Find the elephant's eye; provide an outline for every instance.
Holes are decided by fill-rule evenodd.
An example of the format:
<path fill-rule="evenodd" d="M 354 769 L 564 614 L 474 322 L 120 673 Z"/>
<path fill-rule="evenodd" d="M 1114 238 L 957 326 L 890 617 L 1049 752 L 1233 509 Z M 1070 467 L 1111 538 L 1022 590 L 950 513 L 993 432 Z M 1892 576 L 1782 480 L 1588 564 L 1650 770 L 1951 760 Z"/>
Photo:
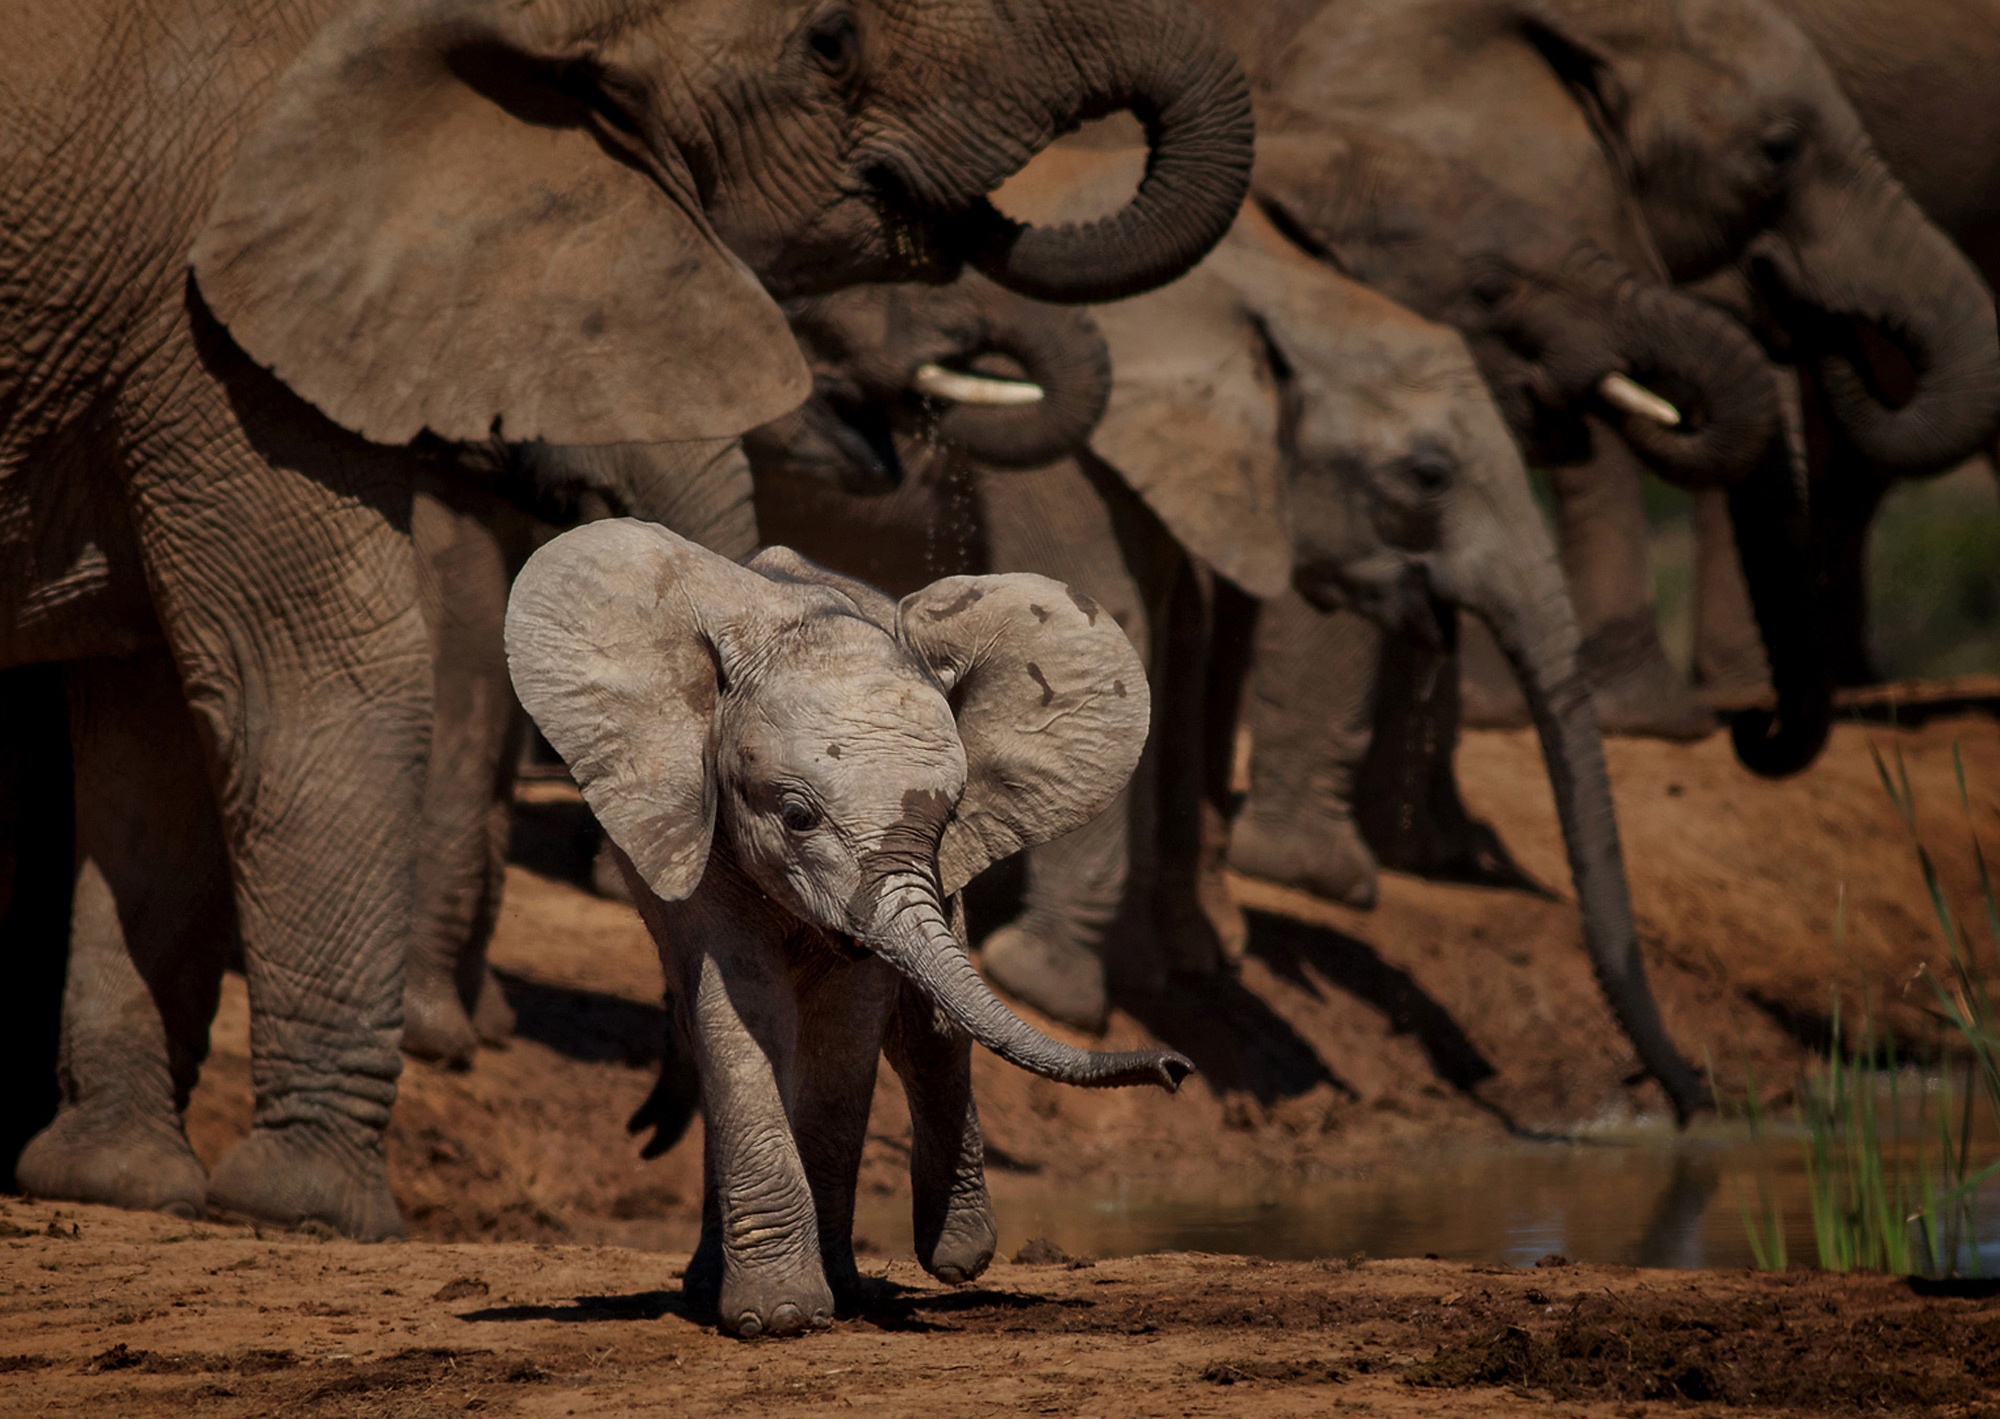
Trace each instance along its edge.
<path fill-rule="evenodd" d="M 1791 168 L 1799 156 L 1802 146 L 1802 136 L 1795 128 L 1783 127 L 1769 132 L 1760 140 L 1759 149 L 1774 174 L 1782 174 Z"/>
<path fill-rule="evenodd" d="M 859 33 L 852 15 L 845 11 L 836 11 L 815 23 L 809 32 L 808 43 L 815 60 L 825 72 L 838 79 L 850 78 L 859 64 L 861 47 Z"/>
<path fill-rule="evenodd" d="M 781 821 L 788 830 L 797 833 L 810 832 L 820 825 L 820 813 L 805 799 L 790 796 L 781 803 L 779 814 Z"/>

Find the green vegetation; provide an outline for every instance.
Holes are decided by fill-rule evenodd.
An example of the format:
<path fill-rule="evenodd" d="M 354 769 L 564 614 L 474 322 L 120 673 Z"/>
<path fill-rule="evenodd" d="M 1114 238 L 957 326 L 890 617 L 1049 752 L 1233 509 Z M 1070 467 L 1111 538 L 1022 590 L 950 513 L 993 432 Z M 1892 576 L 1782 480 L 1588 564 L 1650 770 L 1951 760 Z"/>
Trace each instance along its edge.
<path fill-rule="evenodd" d="M 1871 649 L 1883 674 L 1891 680 L 1990 672 L 2000 665 L 2000 498 L 1993 475 L 1985 466 L 1970 466 L 1937 480 L 1908 480 L 1888 496 L 1876 518 L 1869 546 Z"/>
<path fill-rule="evenodd" d="M 1834 1271 L 1862 1268 L 1936 1276 L 1953 1274 L 1974 1252 L 1977 1190 L 2000 1171 L 2000 1158 L 1977 1159 L 1975 1138 L 2000 1135 L 2000 1017 L 1988 988 L 1988 968 L 2000 973 L 2000 902 L 1975 832 L 1971 840 L 1985 911 L 1988 960 L 1982 961 L 1971 936 L 1955 918 L 1933 859 L 1917 834 L 1914 799 L 1899 752 L 1892 768 L 1876 753 L 1877 770 L 1906 827 L 1936 913 L 1946 964 L 1942 974 L 1924 971 L 1934 1002 L 1930 1012 L 1949 1060 L 1963 1073 L 1961 1085 L 1942 1075 L 1910 1091 L 1894 1039 L 1877 1025 L 1865 996 L 1858 1031 L 1844 1021 L 1840 993 L 1834 995 L 1827 1057 L 1807 1071 L 1794 1092 L 1794 1112 L 1805 1169 L 1819 1264 Z M 1756 1263 L 1769 1270 L 1788 1264 L 1782 1214 L 1769 1174 L 1758 1176 L 1756 1205 L 1739 1192 L 1738 1202 Z M 1755 1138 L 1768 1128 L 1752 1073 L 1743 1112 Z M 1961 762 L 1954 752 L 1961 808 L 1972 814 Z M 1844 938 L 1844 902 L 1836 914 L 1836 945 Z"/>

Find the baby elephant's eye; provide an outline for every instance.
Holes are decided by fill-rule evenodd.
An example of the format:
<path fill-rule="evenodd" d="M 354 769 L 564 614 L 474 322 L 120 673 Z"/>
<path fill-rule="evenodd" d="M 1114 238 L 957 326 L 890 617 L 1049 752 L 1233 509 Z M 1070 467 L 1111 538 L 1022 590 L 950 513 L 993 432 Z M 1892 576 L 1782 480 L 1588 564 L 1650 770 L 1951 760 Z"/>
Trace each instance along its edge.
<path fill-rule="evenodd" d="M 818 811 L 804 799 L 793 797 L 784 800 L 779 811 L 780 820 L 788 830 L 797 833 L 807 833 L 819 826 L 821 820 Z"/>

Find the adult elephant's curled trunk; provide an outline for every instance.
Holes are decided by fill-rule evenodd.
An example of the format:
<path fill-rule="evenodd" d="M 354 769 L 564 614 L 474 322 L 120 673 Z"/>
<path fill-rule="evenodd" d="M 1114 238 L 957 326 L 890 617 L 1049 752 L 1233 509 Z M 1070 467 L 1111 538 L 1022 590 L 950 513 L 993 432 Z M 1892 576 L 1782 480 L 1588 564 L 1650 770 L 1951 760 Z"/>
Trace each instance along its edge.
<path fill-rule="evenodd" d="M 1026 227 L 981 200 L 962 219 L 958 236 L 977 268 L 1011 291 L 1045 300 L 1086 304 L 1127 298 L 1167 282 L 1191 267 L 1218 242 L 1234 220 L 1249 186 L 1254 132 L 1248 83 L 1233 54 L 1209 19 L 1186 4 L 1134 6 L 1094 5 L 1079 0 L 1077 11 L 1090 14 L 1091 41 L 1070 50 L 1077 69 L 1076 109 L 1055 115 L 1059 133 L 1090 119 L 1129 109 L 1146 128 L 1151 155 L 1145 176 L 1130 203 L 1108 217 L 1082 224 Z"/>
<path fill-rule="evenodd" d="M 1679 1124 L 1713 1101 L 1704 1082 L 1667 1035 L 1649 984 L 1639 946 L 1591 688 L 1578 667 L 1579 634 L 1557 568 L 1549 559 L 1488 585 L 1466 588 L 1466 603 L 1488 622 L 1520 681 L 1536 725 L 1561 824 L 1589 954 L 1604 995 L 1647 1072 L 1663 1087 Z"/>
<path fill-rule="evenodd" d="M 1017 403 L 952 401 L 937 420 L 936 435 L 939 441 L 996 467 L 1019 469 L 1041 467 L 1084 447 L 1106 408 L 1111 386 L 1110 356 L 1101 332 L 1085 311 L 1030 303 L 995 293 L 979 300 L 985 343 L 981 353 L 1005 355 L 1019 366 L 1022 375 L 1042 396 Z"/>
<path fill-rule="evenodd" d="M 1674 420 L 1632 408 L 1632 404 L 1606 399 L 1620 406 L 1620 432 L 1636 452 L 1668 481 L 1690 488 L 1724 485 L 1745 475 L 1779 435 L 1779 407 L 1772 369 L 1748 332 L 1724 313 L 1672 289 L 1632 282 L 1620 307 L 1628 374 L 1640 387 L 1671 404 Z M 1600 396 L 1613 394 L 1600 382 Z"/>
<path fill-rule="evenodd" d="M 1090 1052 L 1050 1038 L 1021 1020 L 985 985 L 949 927 L 934 886 L 913 876 L 883 882 L 869 926 L 860 935 L 861 943 L 907 978 L 959 1029 L 1008 1062 L 1042 1077 L 1083 1087 L 1115 1087 L 1151 1083 L 1171 1091 L 1194 1069 L 1190 1061 L 1174 1051 Z"/>
<path fill-rule="evenodd" d="M 1829 416 L 1857 452 L 1885 468 L 1913 475 L 1954 467 L 1990 443 L 2000 422 L 2000 339 L 1992 293 L 1970 261 L 1935 227 L 1873 153 L 1862 153 L 1839 183 L 1828 183 L 1785 224 L 1751 248 L 1752 264 L 1815 367 Z M 1884 368 L 1865 348 L 1871 340 L 1885 343 L 1907 369 Z"/>

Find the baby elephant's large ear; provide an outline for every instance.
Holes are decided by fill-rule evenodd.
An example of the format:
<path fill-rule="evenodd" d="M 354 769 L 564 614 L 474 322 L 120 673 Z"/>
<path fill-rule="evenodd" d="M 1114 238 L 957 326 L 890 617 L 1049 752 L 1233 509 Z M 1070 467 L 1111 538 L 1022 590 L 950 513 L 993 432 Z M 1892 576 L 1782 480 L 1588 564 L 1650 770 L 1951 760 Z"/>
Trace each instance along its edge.
<path fill-rule="evenodd" d="M 628 519 L 592 522 L 553 539 L 530 558 L 513 587 L 506 619 L 506 646 L 512 682 L 525 708 L 566 763 L 598 821 L 654 892 L 666 900 L 686 899 L 703 876 L 715 815 L 711 739 L 718 688 L 716 651 L 704 624 L 712 609 L 740 603 L 752 574 L 655 524 Z"/>
<path fill-rule="evenodd" d="M 1127 782 L 1144 748 L 1151 706 L 1144 667 L 1121 627 L 1091 600 L 1046 577 L 1018 574 L 949 577 L 905 598 L 900 605 L 901 638 L 944 681 L 953 704 L 967 763 L 967 788 L 955 816 L 944 832 L 939 858 L 941 886 L 953 893 L 992 862 L 1080 827 L 1108 804 Z"/>

